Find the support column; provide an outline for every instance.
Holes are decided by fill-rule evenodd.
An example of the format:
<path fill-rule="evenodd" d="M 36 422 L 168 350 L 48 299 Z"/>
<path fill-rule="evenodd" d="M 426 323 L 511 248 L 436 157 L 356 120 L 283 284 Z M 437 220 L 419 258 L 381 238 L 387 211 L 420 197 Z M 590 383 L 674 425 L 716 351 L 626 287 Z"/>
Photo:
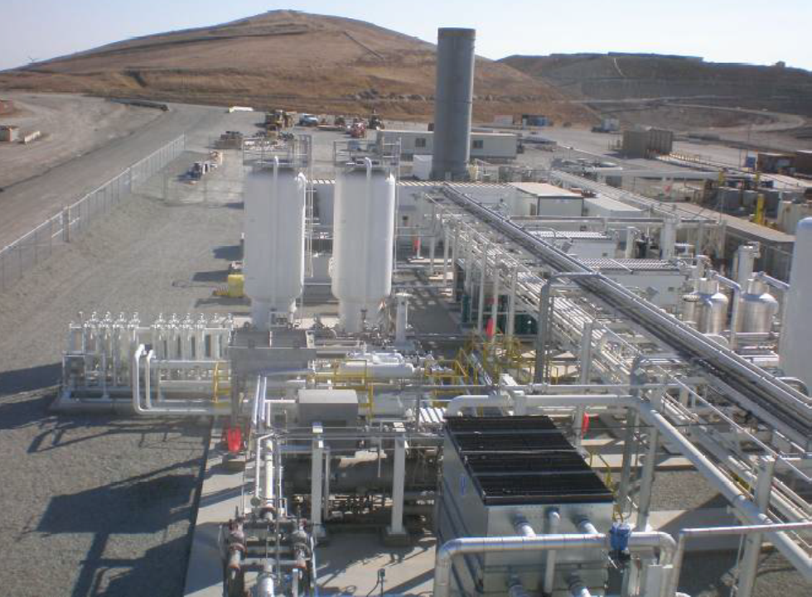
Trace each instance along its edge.
<path fill-rule="evenodd" d="M 637 412 L 632 408 L 627 408 L 626 419 L 625 423 L 626 427 L 626 432 L 623 447 L 620 484 L 618 491 L 618 504 L 622 513 L 626 514 L 631 512 L 631 505 L 628 500 L 630 492 L 632 459 L 636 450 L 636 436 Z"/>
<path fill-rule="evenodd" d="M 636 234 L 636 228 L 629 226 L 626 230 L 626 245 L 624 251 L 624 256 L 627 260 L 634 257 L 634 241 Z"/>
<path fill-rule="evenodd" d="M 388 545 L 408 543 L 408 535 L 403 526 L 403 518 L 405 487 L 405 464 L 407 444 L 405 436 L 405 427 L 401 424 L 395 424 L 397 435 L 394 441 L 394 465 L 392 491 L 391 525 L 386 529 L 385 541 Z"/>
<path fill-rule="evenodd" d="M 548 279 L 542 287 L 540 294 L 539 307 L 537 317 L 537 334 L 535 352 L 534 383 L 544 383 L 546 359 L 546 353 L 548 346 L 549 333 L 548 326 L 550 294 L 551 291 L 552 279 Z"/>
<path fill-rule="evenodd" d="M 314 537 L 317 539 L 325 537 L 325 533 L 322 522 L 323 480 L 323 455 L 324 451 L 323 430 L 321 423 L 313 423 L 312 429 L 313 433 L 311 456 L 311 517 Z"/>
<path fill-rule="evenodd" d="M 494 332 L 492 340 L 496 338 L 498 315 L 500 284 L 500 274 L 497 260 L 494 264 L 492 278 L 493 276 L 493 286 L 492 299 L 491 312 L 490 316 L 493 322 L 493 328 Z"/>
<path fill-rule="evenodd" d="M 582 386 L 589 383 L 591 364 L 591 345 L 593 326 L 593 322 L 589 321 L 583 325 L 582 331 L 581 344 L 579 358 L 580 363 L 579 382 Z M 583 422 L 586 410 L 586 406 L 578 406 L 575 410 L 573 425 L 575 432 L 575 442 L 578 447 L 582 444 L 583 434 Z"/>
<path fill-rule="evenodd" d="M 754 533 L 746 536 L 744 551 L 738 566 L 738 577 L 736 597 L 752 597 L 754 590 L 763 539 L 763 533 Z M 754 498 L 755 503 L 761 512 L 766 513 L 769 506 L 775 463 L 775 458 L 765 456 L 761 458 L 756 483 Z"/>
<path fill-rule="evenodd" d="M 429 275 L 432 276 L 435 274 L 435 262 L 436 242 L 436 238 L 433 232 L 430 238 L 429 253 Z"/>
<path fill-rule="evenodd" d="M 485 288 L 487 280 L 487 257 L 489 245 L 490 244 L 486 243 L 483 245 L 481 262 L 480 266 L 479 287 L 478 310 L 477 315 L 477 331 L 480 336 L 483 331 L 484 309 Z"/>
<path fill-rule="evenodd" d="M 448 277 L 449 255 L 449 237 L 448 230 L 444 225 L 443 230 L 443 273 L 442 282 L 444 287 L 448 285 Z"/>
<path fill-rule="evenodd" d="M 640 531 L 646 531 L 648 524 L 650 512 L 652 489 L 655 474 L 656 464 L 656 460 L 659 438 L 659 433 L 657 429 L 652 427 L 648 434 L 648 447 L 643 466 L 640 491 L 638 498 L 638 513 L 636 525 L 636 529 Z"/>
<path fill-rule="evenodd" d="M 329 447 L 324 447 L 324 467 L 323 490 L 323 496 L 322 519 L 323 523 L 327 521 L 329 517 L 330 505 L 330 495 L 331 453 Z"/>
<path fill-rule="evenodd" d="M 515 320 L 516 314 L 515 310 L 516 292 L 518 274 L 518 270 L 514 269 L 512 273 L 510 289 L 508 297 L 508 309 L 506 327 L 506 334 L 507 338 L 512 339 L 515 331 Z"/>

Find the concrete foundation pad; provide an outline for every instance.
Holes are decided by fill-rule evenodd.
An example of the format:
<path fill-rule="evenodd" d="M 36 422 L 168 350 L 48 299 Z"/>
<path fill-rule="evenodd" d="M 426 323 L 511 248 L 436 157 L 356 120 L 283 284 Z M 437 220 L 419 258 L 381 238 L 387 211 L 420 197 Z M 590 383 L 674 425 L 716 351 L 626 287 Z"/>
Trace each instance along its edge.
<path fill-rule="evenodd" d="M 235 510 L 240 503 L 243 478 L 243 470 L 230 470 L 222 465 L 222 458 L 216 449 L 220 436 L 219 430 L 214 429 L 212 433 L 198 510 L 196 518 L 187 570 L 184 593 L 185 597 L 222 597 L 222 559 L 219 543 L 220 525 L 234 517 Z"/>

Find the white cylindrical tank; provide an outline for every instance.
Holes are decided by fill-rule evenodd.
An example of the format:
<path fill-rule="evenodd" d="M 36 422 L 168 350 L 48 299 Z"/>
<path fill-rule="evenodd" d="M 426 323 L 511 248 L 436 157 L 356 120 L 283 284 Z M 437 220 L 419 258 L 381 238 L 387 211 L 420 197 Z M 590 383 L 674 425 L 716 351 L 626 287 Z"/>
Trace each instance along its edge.
<path fill-rule="evenodd" d="M 812 218 L 805 218 L 798 223 L 792 261 L 790 277 L 790 287 L 787 293 L 780 343 L 780 364 L 787 376 L 796 377 L 804 381 L 807 386 L 812 386 L 812 327 L 812 318 L 810 314 L 810 305 L 812 305 Z"/>
<path fill-rule="evenodd" d="M 729 301 L 726 295 L 719 291 L 719 283 L 715 280 L 704 278 L 696 279 L 696 291 L 684 296 L 682 306 L 683 320 L 693 324 L 700 333 L 719 335 L 724 330 L 726 321 Z"/>
<path fill-rule="evenodd" d="M 767 333 L 772 330 L 773 320 L 779 309 L 778 301 L 770 294 L 766 283 L 755 278 L 747 280 L 746 292 L 741 295 L 741 331 L 745 333 Z"/>
<path fill-rule="evenodd" d="M 361 332 L 364 313 L 368 321 L 374 320 L 379 310 L 381 301 L 391 293 L 393 260 L 395 189 L 396 185 L 394 176 L 386 169 L 374 166 L 368 159 L 364 167 L 347 168 L 338 173 L 335 186 L 334 239 L 333 247 L 332 280 L 332 293 L 339 301 L 340 325 L 349 333 Z"/>
<path fill-rule="evenodd" d="M 280 166 L 278 162 L 271 167 L 254 170 L 247 177 L 244 190 L 245 205 L 244 286 L 246 295 L 252 300 L 252 318 L 254 325 L 260 329 L 268 329 L 272 312 L 280 316 L 289 317 L 295 310 L 295 301 L 301 295 L 304 285 L 305 211 L 306 178 L 291 167 Z"/>

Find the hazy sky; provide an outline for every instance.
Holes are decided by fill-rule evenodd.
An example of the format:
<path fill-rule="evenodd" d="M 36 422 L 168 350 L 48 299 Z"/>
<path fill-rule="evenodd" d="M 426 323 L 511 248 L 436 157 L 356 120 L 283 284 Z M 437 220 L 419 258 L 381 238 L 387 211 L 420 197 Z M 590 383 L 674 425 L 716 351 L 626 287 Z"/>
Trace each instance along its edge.
<path fill-rule="evenodd" d="M 357 18 L 434 42 L 437 26 L 465 26 L 477 28 L 477 54 L 496 59 L 515 54 L 624 51 L 700 55 L 709 60 L 772 64 L 783 59 L 787 64 L 812 70 L 812 0 L 782 0 L 774 4 L 758 0 L 421 0 L 290 1 L 282 3 L 253 0 L 0 0 L 0 69 L 19 66 L 33 59 L 41 60 L 132 37 L 178 29 L 216 24 L 276 9 L 285 8 Z"/>

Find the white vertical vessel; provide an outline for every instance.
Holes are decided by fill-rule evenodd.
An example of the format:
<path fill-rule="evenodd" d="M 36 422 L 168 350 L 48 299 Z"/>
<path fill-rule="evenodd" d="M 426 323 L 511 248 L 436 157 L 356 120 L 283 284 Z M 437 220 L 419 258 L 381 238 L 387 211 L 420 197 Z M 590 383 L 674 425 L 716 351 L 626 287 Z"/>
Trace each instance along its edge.
<path fill-rule="evenodd" d="M 362 330 L 364 320 L 373 321 L 379 312 L 381 301 L 390 295 L 393 263 L 395 200 L 396 181 L 388 168 L 375 165 L 367 158 L 363 165 L 346 167 L 338 172 L 335 187 L 334 235 L 332 275 L 332 293 L 339 301 L 340 326 L 348 333 L 356 333 Z"/>
<path fill-rule="evenodd" d="M 809 312 L 812 301 L 812 231 L 812 218 L 805 218 L 798 223 L 796 233 L 790 276 L 790 288 L 786 297 L 785 314 L 781 331 L 780 354 L 780 364 L 787 376 L 800 378 L 808 387 L 812 386 L 812 336 L 812 317 Z"/>
<path fill-rule="evenodd" d="M 260 329 L 267 329 L 274 318 L 281 317 L 289 319 L 295 310 L 295 301 L 302 293 L 304 285 L 305 230 L 306 177 L 293 168 L 281 164 L 276 158 L 272 165 L 255 166 L 253 171 L 247 176 L 244 193 L 245 201 L 245 238 L 244 253 L 245 294 L 251 298 L 253 324 Z"/>

